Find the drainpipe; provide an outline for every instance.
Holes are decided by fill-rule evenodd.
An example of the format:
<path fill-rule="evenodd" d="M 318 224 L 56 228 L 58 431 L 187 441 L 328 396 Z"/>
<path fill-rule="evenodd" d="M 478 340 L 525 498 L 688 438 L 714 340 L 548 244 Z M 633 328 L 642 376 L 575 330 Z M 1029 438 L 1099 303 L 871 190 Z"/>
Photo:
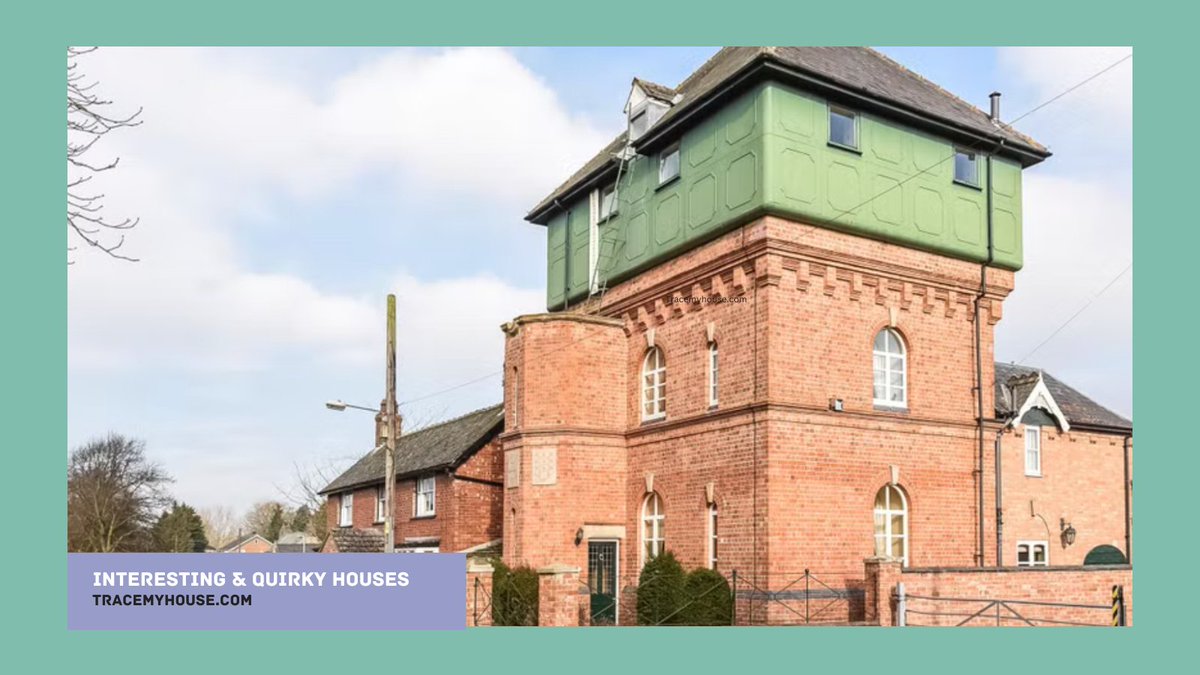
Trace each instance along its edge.
<path fill-rule="evenodd" d="M 995 566 L 998 568 L 1003 566 L 1003 531 L 1002 468 L 1001 451 L 1003 434 L 1016 419 L 1015 415 L 1008 418 L 997 431 L 994 441 L 995 479 L 995 511 L 996 533 L 996 559 Z"/>
<path fill-rule="evenodd" d="M 1124 500 L 1125 548 L 1127 563 L 1132 564 L 1131 516 L 1131 490 L 1129 444 L 1132 436 L 1126 435 L 1123 440 L 1124 489 Z"/>
<path fill-rule="evenodd" d="M 984 468 L 985 436 L 984 387 L 982 368 L 982 348 L 981 303 L 987 292 L 987 269 L 994 260 L 993 228 L 992 179 L 993 170 L 992 153 L 986 156 L 986 207 L 987 255 L 985 263 L 980 267 L 980 289 L 974 304 L 974 345 L 976 360 L 976 386 L 978 438 L 977 478 L 978 500 L 978 550 L 977 565 L 981 567 L 985 565 Z M 998 150 L 1003 141 L 992 150 Z"/>

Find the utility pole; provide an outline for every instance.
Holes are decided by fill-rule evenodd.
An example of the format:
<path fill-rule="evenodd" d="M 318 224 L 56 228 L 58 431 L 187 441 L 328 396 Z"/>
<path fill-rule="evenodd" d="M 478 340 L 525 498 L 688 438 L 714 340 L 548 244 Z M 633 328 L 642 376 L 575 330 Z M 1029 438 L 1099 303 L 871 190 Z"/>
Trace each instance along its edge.
<path fill-rule="evenodd" d="M 399 427 L 396 406 L 396 352 L 395 348 L 396 334 L 395 295 L 390 293 L 387 297 L 386 391 L 385 414 L 388 433 L 385 442 L 385 497 L 386 503 L 385 526 L 386 531 L 384 553 L 391 553 L 395 552 L 395 532 L 394 525 L 395 503 L 395 481 L 394 458 Z"/>

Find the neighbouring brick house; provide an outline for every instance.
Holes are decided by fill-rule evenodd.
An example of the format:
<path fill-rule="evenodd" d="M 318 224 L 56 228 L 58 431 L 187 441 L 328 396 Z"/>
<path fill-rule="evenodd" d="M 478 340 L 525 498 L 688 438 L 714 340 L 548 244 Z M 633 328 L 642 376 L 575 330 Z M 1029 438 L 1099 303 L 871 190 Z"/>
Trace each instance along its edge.
<path fill-rule="evenodd" d="M 791 587 L 806 570 L 836 589 L 864 590 L 864 558 L 895 558 L 904 569 L 1082 565 L 1086 559 L 1124 562 L 1130 554 L 1131 423 L 1038 369 L 994 363 L 993 331 L 1022 262 L 1021 171 L 1050 157 L 1045 147 L 999 122 L 999 94 L 987 114 L 869 48 L 725 48 L 674 89 L 635 79 L 626 106 L 628 129 L 531 210 L 526 219 L 548 228 L 548 313 L 518 317 L 505 325 L 503 558 L 562 576 L 590 586 L 591 595 L 618 595 L 620 622 L 627 622 L 638 571 L 647 558 L 669 549 L 688 567 L 711 566 L 768 593 Z"/>
<path fill-rule="evenodd" d="M 503 426 L 502 405 L 494 405 L 399 437 L 396 452 L 395 475 L 395 541 L 398 552 L 455 552 L 480 549 L 495 544 L 501 537 L 501 457 L 498 437 Z M 382 552 L 385 543 L 383 527 L 386 511 L 383 450 L 377 449 L 364 456 L 321 491 L 328 499 L 329 534 L 322 548 L 322 552 Z M 376 447 L 380 447 L 387 426 L 376 420 Z"/>
<path fill-rule="evenodd" d="M 264 537 L 256 533 L 250 533 L 243 535 L 239 534 L 237 538 L 225 544 L 219 551 L 223 553 L 269 553 L 274 551 L 274 544 Z"/>

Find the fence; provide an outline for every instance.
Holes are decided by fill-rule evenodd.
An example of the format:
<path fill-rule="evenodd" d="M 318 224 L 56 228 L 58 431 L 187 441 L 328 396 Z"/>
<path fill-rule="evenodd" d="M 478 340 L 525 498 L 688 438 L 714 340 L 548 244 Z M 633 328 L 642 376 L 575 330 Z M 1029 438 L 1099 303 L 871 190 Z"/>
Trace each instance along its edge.
<path fill-rule="evenodd" d="M 893 564 L 877 568 L 871 581 L 879 598 L 879 622 L 883 625 L 930 626 L 1107 626 L 1132 624 L 1132 568 L 1127 565 L 1077 567 L 963 568 L 899 569 Z"/>
<path fill-rule="evenodd" d="M 816 571 L 807 568 L 797 573 L 771 573 L 755 575 L 733 573 L 735 625 L 862 625 L 865 621 L 865 583 L 862 570 Z"/>

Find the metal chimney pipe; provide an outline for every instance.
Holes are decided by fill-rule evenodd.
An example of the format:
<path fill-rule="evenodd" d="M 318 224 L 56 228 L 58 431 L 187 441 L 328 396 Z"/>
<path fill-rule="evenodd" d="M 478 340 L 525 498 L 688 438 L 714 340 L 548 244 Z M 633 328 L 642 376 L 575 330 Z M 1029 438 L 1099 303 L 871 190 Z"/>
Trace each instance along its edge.
<path fill-rule="evenodd" d="M 1000 103 L 1001 93 L 993 91 L 989 96 L 990 100 L 990 119 L 995 122 L 1000 122 Z"/>

